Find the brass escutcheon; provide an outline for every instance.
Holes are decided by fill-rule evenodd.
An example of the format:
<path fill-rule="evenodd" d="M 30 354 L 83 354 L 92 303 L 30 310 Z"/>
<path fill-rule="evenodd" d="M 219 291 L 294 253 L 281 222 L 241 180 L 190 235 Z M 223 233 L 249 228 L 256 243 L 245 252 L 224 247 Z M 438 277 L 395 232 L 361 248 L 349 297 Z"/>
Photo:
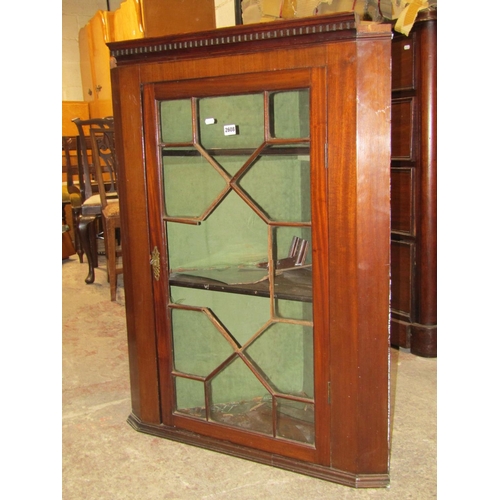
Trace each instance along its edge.
<path fill-rule="evenodd" d="M 158 250 L 157 246 L 155 246 L 151 255 L 151 258 L 150 263 L 153 269 L 153 271 L 154 277 L 156 281 L 159 281 L 160 277 L 161 266 L 160 265 L 160 254 Z"/>

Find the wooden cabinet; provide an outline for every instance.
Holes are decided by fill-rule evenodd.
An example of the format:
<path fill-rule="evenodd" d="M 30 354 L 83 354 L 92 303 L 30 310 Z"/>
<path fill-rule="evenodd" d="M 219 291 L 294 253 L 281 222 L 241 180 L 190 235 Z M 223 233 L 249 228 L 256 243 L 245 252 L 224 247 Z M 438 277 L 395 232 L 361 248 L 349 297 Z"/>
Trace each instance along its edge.
<path fill-rule="evenodd" d="M 145 37 L 155 37 L 178 33 L 184 33 L 214 29 L 216 25 L 214 0 L 142 0 L 141 5 Z"/>
<path fill-rule="evenodd" d="M 391 341 L 394 345 L 410 349 L 413 354 L 434 358 L 437 354 L 437 190 L 437 133 L 436 129 L 437 69 L 436 41 L 437 29 L 437 13 L 434 11 L 419 15 L 408 37 L 396 33 L 392 43 L 392 100 L 391 205 L 391 264 L 392 284 L 391 307 Z"/>
<path fill-rule="evenodd" d="M 112 106 L 111 91 L 110 62 L 109 50 L 106 44 L 109 40 L 107 36 L 106 12 L 100 11 L 80 30 L 79 36 L 80 64 L 82 79 L 82 87 L 85 101 L 89 103 L 90 117 L 94 118 L 112 116 L 113 112 Z"/>
<path fill-rule="evenodd" d="M 74 136 L 78 135 L 78 130 L 76 126 L 72 121 L 73 118 L 78 117 L 84 120 L 89 119 L 89 111 L 88 104 L 84 102 L 80 101 L 62 101 L 62 136 Z"/>
<path fill-rule="evenodd" d="M 109 47 L 105 44 L 110 42 L 179 33 L 215 29 L 215 12 L 213 0 L 133 0 L 124 0 L 116 11 L 105 11 L 99 10 L 79 32 L 80 63 L 84 100 L 89 103 L 91 118 L 102 118 L 113 114 L 112 108 Z"/>
<path fill-rule="evenodd" d="M 337 15 L 228 28 L 195 34 L 111 43 L 113 96 L 117 155 L 120 168 L 120 201 L 132 402 L 129 423 L 137 430 L 357 487 L 382 487 L 388 485 L 388 415 L 390 191 L 390 25 L 356 25 L 353 14 Z"/>

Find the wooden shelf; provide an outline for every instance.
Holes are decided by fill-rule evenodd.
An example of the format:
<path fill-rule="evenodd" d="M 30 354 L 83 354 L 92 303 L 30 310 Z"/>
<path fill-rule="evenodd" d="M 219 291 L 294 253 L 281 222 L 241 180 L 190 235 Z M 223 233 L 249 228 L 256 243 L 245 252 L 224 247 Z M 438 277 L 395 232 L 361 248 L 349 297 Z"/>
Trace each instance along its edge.
<path fill-rule="evenodd" d="M 309 146 L 299 146 L 292 145 L 288 146 L 272 147 L 264 149 L 261 153 L 262 156 L 273 155 L 308 155 L 310 150 Z M 206 149 L 207 153 L 212 156 L 249 156 L 255 152 L 255 148 L 240 148 L 238 149 Z M 164 157 L 169 156 L 201 156 L 201 153 L 194 149 L 189 150 L 176 148 L 177 147 L 169 148 L 165 145 L 162 154 Z"/>
<path fill-rule="evenodd" d="M 180 272 L 170 273 L 169 281 L 171 286 L 177 286 L 223 292 L 257 296 L 262 297 L 270 297 L 269 279 L 255 283 L 235 284 L 229 284 L 221 281 L 200 276 L 195 276 L 191 274 L 184 274 Z M 305 268 L 286 271 L 275 277 L 275 290 L 274 297 L 278 299 L 289 300 L 304 302 L 312 302 L 312 273 L 311 268 Z"/>

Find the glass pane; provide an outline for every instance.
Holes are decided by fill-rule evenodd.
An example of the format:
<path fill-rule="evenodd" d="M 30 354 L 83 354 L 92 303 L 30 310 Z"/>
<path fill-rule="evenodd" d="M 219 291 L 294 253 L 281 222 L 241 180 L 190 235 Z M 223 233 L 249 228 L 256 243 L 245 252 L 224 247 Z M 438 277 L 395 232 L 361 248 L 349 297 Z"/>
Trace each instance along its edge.
<path fill-rule="evenodd" d="M 200 381 L 179 377 L 175 377 L 176 403 L 176 411 L 194 417 L 206 419 L 206 413 L 205 396 L 204 383 Z"/>
<path fill-rule="evenodd" d="M 270 105 L 272 121 L 271 122 L 272 135 L 276 138 L 309 138 L 309 90 L 294 90 L 296 91 L 278 92 L 270 95 Z"/>
<path fill-rule="evenodd" d="M 256 94 L 203 98 L 199 100 L 199 119 L 200 143 L 205 149 L 222 148 L 228 150 L 236 148 L 256 148 L 264 141 L 264 103 L 263 94 Z"/>
<path fill-rule="evenodd" d="M 171 303 L 187 308 L 171 307 L 176 412 L 262 434 L 305 444 L 314 444 L 314 366 L 312 312 L 312 260 L 309 134 L 309 90 L 270 92 L 268 110 L 262 93 L 196 99 L 195 131 L 193 132 L 191 99 L 160 103 L 162 142 L 183 144 L 163 148 L 163 168 L 166 212 L 169 217 L 200 220 L 196 225 L 173 220 L 166 221 Z M 247 161 L 264 143 L 267 128 L 274 138 L 252 162 Z M 275 276 L 270 277 L 267 263 L 271 252 Z M 203 308 L 207 311 L 188 310 L 187 306 Z M 199 154 L 200 145 L 211 158 Z"/>
<path fill-rule="evenodd" d="M 292 148 L 288 148 L 291 153 L 287 153 L 286 148 L 269 148 L 249 167 L 239 180 L 238 184 L 256 205 L 265 218 L 275 221 L 292 222 L 309 222 L 311 218 L 310 185 L 310 168 L 309 155 L 306 148 L 305 154 L 300 154 Z"/>
<path fill-rule="evenodd" d="M 214 153 L 213 157 L 217 162 L 226 172 L 232 178 L 241 168 L 246 162 L 251 153 L 247 152 L 246 154 L 236 155 L 232 155 L 220 154 Z"/>
<path fill-rule="evenodd" d="M 217 318 L 236 340 L 241 347 L 250 340 L 252 336 L 258 332 L 266 323 L 269 319 L 270 314 L 269 299 L 265 297 L 251 296 L 239 294 L 222 293 L 215 291 L 175 286 L 171 286 L 171 301 L 174 303 L 209 308 Z"/>
<path fill-rule="evenodd" d="M 223 335 L 204 312 L 179 309 L 172 309 L 173 350 L 174 354 L 174 369 L 179 372 L 204 377 L 208 375 L 235 351 Z"/>
<path fill-rule="evenodd" d="M 210 419 L 228 425 L 269 435 L 273 435 L 271 396 L 268 392 L 242 360 L 238 358 L 216 376 L 211 383 L 211 396 Z"/>
<path fill-rule="evenodd" d="M 191 99 L 178 100 L 164 101 L 160 103 L 160 111 L 161 133 L 162 142 L 171 143 L 188 142 L 192 142 L 193 138 L 192 125 Z"/>
<path fill-rule="evenodd" d="M 245 354 L 259 370 L 262 375 L 276 391 L 285 394 L 311 398 L 313 394 L 313 378 L 314 374 L 313 363 L 313 334 L 312 327 L 297 324 L 285 323 L 274 323 L 267 329 L 245 350 Z"/>
<path fill-rule="evenodd" d="M 174 222 L 168 222 L 167 227 L 169 246 L 169 261 L 171 270 L 188 269 L 210 269 L 214 268 L 224 270 L 231 267 L 239 266 L 243 269 L 250 266 L 255 268 L 255 264 L 267 260 L 267 226 L 249 206 L 235 192 L 230 192 L 212 214 L 199 225 L 182 224 Z M 224 280 L 222 273 L 219 279 Z M 267 273 L 263 272 L 262 277 Z"/>
<path fill-rule="evenodd" d="M 312 262 L 312 252 L 311 248 L 312 240 L 312 232 L 310 226 L 281 226 L 273 229 L 273 239 L 274 257 L 278 268 L 298 267 L 311 266 Z"/>
<path fill-rule="evenodd" d="M 274 288 L 275 292 L 275 313 L 277 317 L 301 320 L 312 321 L 312 255 L 311 246 L 312 238 L 311 227 L 294 227 L 287 226 L 273 228 L 273 249 L 275 268 Z"/>
<path fill-rule="evenodd" d="M 166 212 L 168 216 L 177 217 L 201 217 L 224 191 L 227 187 L 226 181 L 204 157 L 194 148 L 173 149 L 163 148 L 163 170 L 165 201 Z"/>
<path fill-rule="evenodd" d="M 283 318 L 313 322 L 313 311 L 312 302 L 308 302 L 295 300 L 277 299 L 275 301 L 275 313 L 277 318 Z M 293 292 L 298 294 L 302 294 L 306 287 L 301 283 L 292 283 L 299 280 L 294 280 L 295 276 L 292 272 L 280 279 L 275 286 L 279 294 L 281 289 L 286 287 L 286 291 L 289 292 L 291 288 Z M 282 284 L 286 281 L 286 285 Z"/>
<path fill-rule="evenodd" d="M 314 418 L 314 404 L 277 397 L 277 436 L 286 439 L 308 444 L 314 444 L 315 439 Z"/>

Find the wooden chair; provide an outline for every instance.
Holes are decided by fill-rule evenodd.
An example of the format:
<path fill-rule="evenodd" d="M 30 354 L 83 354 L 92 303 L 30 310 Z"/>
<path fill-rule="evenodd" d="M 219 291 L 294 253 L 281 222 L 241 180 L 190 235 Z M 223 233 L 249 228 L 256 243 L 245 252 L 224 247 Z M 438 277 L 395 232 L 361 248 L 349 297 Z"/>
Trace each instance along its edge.
<path fill-rule="evenodd" d="M 83 262 L 83 253 L 80 241 L 78 228 L 78 222 L 81 211 L 82 197 L 79 188 L 74 182 L 74 177 L 77 173 L 78 167 L 77 167 L 79 151 L 79 137 L 75 136 L 62 136 L 63 168 L 63 172 L 66 180 L 62 183 L 62 216 L 63 226 L 69 227 L 66 220 L 66 212 L 65 207 L 70 204 L 72 215 L 72 226 L 74 237 L 74 248 L 79 258 L 80 262 Z"/>
<path fill-rule="evenodd" d="M 117 198 L 109 198 L 109 192 L 117 192 L 117 169 L 114 145 L 114 130 L 113 125 L 106 124 L 106 126 L 99 127 L 95 126 L 90 128 L 90 134 L 93 157 L 93 161 L 96 171 L 96 176 L 102 210 L 102 215 L 105 237 L 104 237 L 107 261 L 108 280 L 110 284 L 111 301 L 116 301 L 117 275 L 123 273 L 123 267 L 117 262 L 122 253 L 117 244 L 118 235 L 117 232 L 121 229 L 119 203 Z"/>
<path fill-rule="evenodd" d="M 101 197 L 98 191 L 96 167 L 92 150 L 90 131 L 94 128 L 101 130 L 113 127 L 113 117 L 82 120 L 76 117 L 72 120 L 78 129 L 80 146 L 78 158 L 80 191 L 82 199 L 81 211 L 78 221 L 78 230 L 81 247 L 87 259 L 89 270 L 85 282 L 90 285 L 95 279 L 94 269 L 98 266 L 97 243 L 96 237 L 97 233 L 96 226 L 101 217 L 102 211 Z M 117 190 L 113 180 L 109 187 L 106 197 L 112 199 L 117 199 Z"/>

